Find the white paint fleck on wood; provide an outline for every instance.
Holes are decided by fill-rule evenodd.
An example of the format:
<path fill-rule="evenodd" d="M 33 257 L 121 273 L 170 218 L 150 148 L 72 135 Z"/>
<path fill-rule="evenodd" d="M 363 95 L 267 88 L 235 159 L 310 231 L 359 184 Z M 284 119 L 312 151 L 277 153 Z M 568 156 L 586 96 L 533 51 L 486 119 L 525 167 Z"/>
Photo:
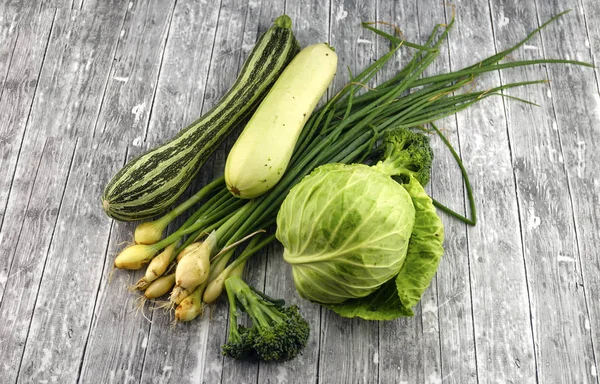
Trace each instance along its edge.
<path fill-rule="evenodd" d="M 524 383 L 535 382 L 535 366 L 526 273 L 523 261 L 516 196 L 505 117 L 501 99 L 487 99 L 456 115 L 464 164 L 471 174 L 479 217 L 477 226 L 468 229 L 466 248 L 469 253 L 470 284 L 475 340 L 475 358 L 478 382 L 508 381 Z M 456 27 L 449 35 L 451 66 L 454 71 L 496 53 L 488 6 L 466 8 L 464 4 L 456 12 Z M 499 77 L 496 73 L 481 77 L 476 83 L 477 89 L 487 89 L 499 83 Z M 452 10 L 446 9 L 448 19 Z"/>
<path fill-rule="evenodd" d="M 177 2 L 172 18 L 160 69 L 155 98 L 151 105 L 152 115 L 146 135 L 146 140 L 152 143 L 160 143 L 173 136 L 199 117 L 206 89 L 205 87 L 214 45 L 219 6 L 215 4 L 208 6 L 199 2 L 190 0 Z"/>
<path fill-rule="evenodd" d="M 104 185 L 123 162 L 123 151 L 81 138 L 77 144 L 54 232 L 48 251 L 31 321 L 19 370 L 19 381 L 53 380 L 54 375 L 61 382 L 72 382 L 77 379 L 88 335 L 101 276 L 111 223 L 107 220 L 97 199 L 101 194 Z M 39 365 L 40 361 L 47 361 L 46 367 Z"/>
<path fill-rule="evenodd" d="M 0 308 L 0 335 L 2 354 L 2 365 L 6 368 L 0 370 L 0 382 L 7 383 L 16 380 L 28 333 L 34 307 L 36 303 L 38 290 L 46 262 L 46 254 L 54 235 L 54 228 L 61 205 L 66 183 L 74 153 L 75 141 L 50 140 L 44 147 L 39 159 L 35 159 L 35 168 L 29 170 L 29 175 L 33 174 L 30 194 L 26 200 L 26 207 L 20 218 L 12 217 L 2 233 L 16 233 L 12 247 L 2 246 L 2 252 L 10 262 L 7 267 L 7 278 Z M 48 350 L 42 355 L 42 361 L 49 360 L 51 355 Z M 18 232 L 12 231 L 9 226 L 19 230 Z M 26 164 L 23 160 L 20 164 Z"/>
<path fill-rule="evenodd" d="M 111 80 L 107 85 L 98 119 L 95 125 L 95 135 L 119 143 L 125 142 L 136 137 L 144 137 L 150 116 L 151 108 L 157 87 L 158 75 L 167 38 L 174 5 L 174 1 L 139 1 L 135 3 L 133 8 L 129 8 L 122 30 L 119 35 L 114 62 L 111 69 Z"/>

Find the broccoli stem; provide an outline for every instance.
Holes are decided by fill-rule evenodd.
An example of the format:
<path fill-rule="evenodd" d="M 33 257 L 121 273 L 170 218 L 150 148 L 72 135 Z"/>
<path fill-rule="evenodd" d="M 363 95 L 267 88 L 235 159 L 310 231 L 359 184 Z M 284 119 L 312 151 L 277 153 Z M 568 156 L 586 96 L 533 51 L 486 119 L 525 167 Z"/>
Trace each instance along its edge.
<path fill-rule="evenodd" d="M 260 298 L 249 288 L 249 292 L 245 291 L 241 291 L 240 294 L 246 295 L 248 305 L 246 308 L 247 313 L 249 314 L 253 322 L 258 324 L 260 328 L 267 328 L 274 324 L 283 322 L 282 313 L 274 308 L 273 304 L 267 302 Z"/>
<path fill-rule="evenodd" d="M 229 303 L 229 340 L 237 343 L 241 341 L 241 337 L 238 328 L 238 312 L 236 302 L 236 296 L 233 289 L 227 289 L 227 295 Z"/>
<path fill-rule="evenodd" d="M 230 334 L 227 342 L 222 348 L 224 355 L 235 358 L 242 358 L 251 354 L 262 360 L 269 361 L 283 361 L 291 359 L 300 354 L 308 341 L 309 333 L 309 326 L 305 319 L 300 315 L 297 306 L 284 307 L 279 305 L 278 301 L 259 294 L 239 276 L 230 276 L 225 282 L 230 305 Z M 252 321 L 252 328 L 237 327 L 237 309 L 247 313 Z"/>

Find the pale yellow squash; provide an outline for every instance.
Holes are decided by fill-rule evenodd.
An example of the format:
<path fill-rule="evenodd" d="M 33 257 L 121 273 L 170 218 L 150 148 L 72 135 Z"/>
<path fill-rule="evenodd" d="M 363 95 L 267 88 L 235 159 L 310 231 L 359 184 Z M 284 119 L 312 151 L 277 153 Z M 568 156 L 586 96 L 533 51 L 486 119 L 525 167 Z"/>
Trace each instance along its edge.
<path fill-rule="evenodd" d="M 292 61 L 283 72 L 249 121 L 228 155 L 225 170 L 225 179 L 228 189 L 236 196 L 249 199 L 260 196 L 276 185 L 283 175 L 288 165 L 300 133 L 319 100 L 326 91 L 336 72 L 337 64 L 337 56 L 332 48 L 325 43 L 321 43 L 305 47 Z"/>

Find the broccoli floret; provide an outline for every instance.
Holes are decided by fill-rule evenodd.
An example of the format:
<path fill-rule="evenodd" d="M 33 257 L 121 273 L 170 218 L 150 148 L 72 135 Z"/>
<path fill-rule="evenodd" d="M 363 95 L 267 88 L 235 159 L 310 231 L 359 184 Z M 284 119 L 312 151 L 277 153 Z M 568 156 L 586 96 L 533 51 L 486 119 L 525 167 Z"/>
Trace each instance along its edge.
<path fill-rule="evenodd" d="M 297 306 L 286 307 L 278 301 L 272 299 L 265 295 L 258 293 L 238 276 L 233 276 L 224 281 L 230 305 L 230 324 L 228 342 L 222 346 L 223 355 L 238 359 L 253 356 L 264 361 L 284 361 L 292 359 L 302 352 L 308 340 L 309 334 L 309 326 L 307 322 L 300 314 Z M 248 328 L 237 325 L 238 309 L 248 314 L 252 322 L 252 326 Z"/>
<path fill-rule="evenodd" d="M 233 334 L 230 329 L 230 332 L 228 342 L 222 346 L 223 355 L 231 357 L 237 359 L 243 359 L 249 356 L 253 353 L 252 340 L 250 334 L 246 328 L 240 326 Z M 237 328 L 237 324 L 234 326 Z"/>
<path fill-rule="evenodd" d="M 430 138 L 424 134 L 415 132 L 405 128 L 399 128 L 389 132 L 384 139 L 385 152 L 382 160 L 375 167 L 390 175 L 412 175 L 419 181 L 422 186 L 426 186 L 430 179 L 430 175 L 433 158 L 433 152 L 430 146 Z"/>

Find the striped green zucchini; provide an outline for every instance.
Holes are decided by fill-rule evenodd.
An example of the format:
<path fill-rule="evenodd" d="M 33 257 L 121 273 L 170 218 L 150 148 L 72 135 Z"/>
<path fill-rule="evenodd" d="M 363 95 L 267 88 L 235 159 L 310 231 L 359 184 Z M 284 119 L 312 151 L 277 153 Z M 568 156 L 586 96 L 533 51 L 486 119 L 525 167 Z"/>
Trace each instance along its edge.
<path fill-rule="evenodd" d="M 232 87 L 213 108 L 166 143 L 128 162 L 112 179 L 107 185 L 102 196 L 102 205 L 108 216 L 123 221 L 141 220 L 165 212 L 186 189 L 208 157 L 231 130 L 253 111 L 266 94 L 285 67 L 299 51 L 300 47 L 291 30 L 291 19 L 285 14 L 276 19 L 273 25 L 258 41 L 244 64 L 238 77 Z"/>

